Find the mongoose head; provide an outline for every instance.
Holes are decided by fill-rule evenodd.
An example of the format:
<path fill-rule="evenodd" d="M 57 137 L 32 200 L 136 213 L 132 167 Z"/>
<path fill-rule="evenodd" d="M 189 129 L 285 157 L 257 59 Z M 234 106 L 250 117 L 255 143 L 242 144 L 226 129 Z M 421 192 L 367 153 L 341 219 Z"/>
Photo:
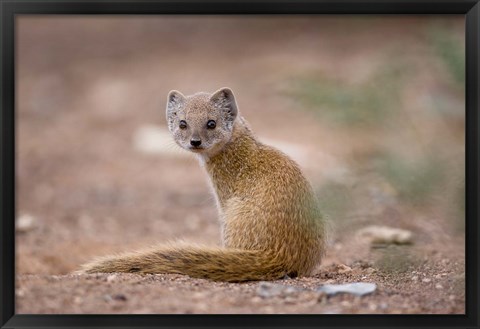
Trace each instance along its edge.
<path fill-rule="evenodd" d="M 172 90 L 168 95 L 166 114 L 169 129 L 172 134 L 175 141 L 179 146 L 186 150 L 208 156 L 212 156 L 222 149 L 225 144 L 231 139 L 234 123 L 238 113 L 237 107 L 233 92 L 228 88 L 221 88 L 212 94 L 206 93 L 199 93 L 185 97 L 180 91 Z"/>

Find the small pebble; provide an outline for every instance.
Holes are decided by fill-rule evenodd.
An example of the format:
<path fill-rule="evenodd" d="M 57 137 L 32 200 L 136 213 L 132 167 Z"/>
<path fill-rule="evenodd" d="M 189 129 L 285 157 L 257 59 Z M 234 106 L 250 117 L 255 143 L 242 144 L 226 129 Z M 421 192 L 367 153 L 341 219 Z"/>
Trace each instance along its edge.
<path fill-rule="evenodd" d="M 284 297 L 298 292 L 302 289 L 296 288 L 298 287 L 289 286 L 267 282 L 260 282 L 258 286 L 256 291 L 257 295 L 263 298 L 269 298 L 277 296 L 281 296 Z"/>
<path fill-rule="evenodd" d="M 285 297 L 284 301 L 286 302 L 284 303 L 291 304 L 295 304 L 297 302 L 297 298 L 296 298 L 292 296 L 288 296 L 286 297 Z"/>
<path fill-rule="evenodd" d="M 112 274 L 110 275 L 106 278 L 107 282 L 111 283 L 112 282 L 116 280 L 117 279 L 117 275 L 116 274 Z"/>
<path fill-rule="evenodd" d="M 426 283 L 430 283 L 432 280 L 429 278 L 425 278 L 421 280 L 423 281 L 422 282 Z"/>
<path fill-rule="evenodd" d="M 351 272 L 352 270 L 352 268 L 344 264 L 341 264 L 337 265 L 337 272 L 341 274 Z"/>
<path fill-rule="evenodd" d="M 343 301 L 341 301 L 340 304 L 341 306 L 346 307 L 351 307 L 352 305 L 353 304 L 349 301 L 345 300 Z"/>
<path fill-rule="evenodd" d="M 201 299 L 206 297 L 206 293 L 202 291 L 200 291 L 192 293 L 191 298 L 194 299 Z"/>
<path fill-rule="evenodd" d="M 372 267 L 368 268 L 367 267 L 366 271 L 368 274 L 372 274 L 376 272 L 376 269 L 374 268 L 370 268 Z"/>
<path fill-rule="evenodd" d="M 115 300 L 122 301 L 126 301 L 127 299 L 127 297 L 123 294 L 115 294 L 112 298 Z"/>

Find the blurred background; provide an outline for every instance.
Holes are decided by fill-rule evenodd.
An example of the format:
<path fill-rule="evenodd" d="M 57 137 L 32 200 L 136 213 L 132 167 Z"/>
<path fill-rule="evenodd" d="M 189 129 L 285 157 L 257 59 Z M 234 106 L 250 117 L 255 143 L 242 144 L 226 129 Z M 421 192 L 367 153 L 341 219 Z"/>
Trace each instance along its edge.
<path fill-rule="evenodd" d="M 226 85 L 234 90 L 241 113 L 251 124 L 259 139 L 288 153 L 300 164 L 313 186 L 331 227 L 330 247 L 323 265 L 370 260 L 380 270 L 398 273 L 431 259 L 458 260 L 453 271 L 463 273 L 464 241 L 465 134 L 464 81 L 464 16 L 255 16 L 243 17 L 185 16 L 19 17 L 17 23 L 17 131 L 17 236 L 17 274 L 62 274 L 71 272 L 95 256 L 132 249 L 179 238 L 198 243 L 219 244 L 220 236 L 214 201 L 207 184 L 206 175 L 191 155 L 177 148 L 166 131 L 165 108 L 167 93 L 174 88 L 187 95 L 200 91 L 212 92 Z M 378 248 L 361 240 L 362 235 L 377 234 L 380 227 L 400 230 L 408 236 L 405 241 L 382 241 L 392 246 Z M 452 284 L 463 284 L 464 276 L 459 275 Z"/>

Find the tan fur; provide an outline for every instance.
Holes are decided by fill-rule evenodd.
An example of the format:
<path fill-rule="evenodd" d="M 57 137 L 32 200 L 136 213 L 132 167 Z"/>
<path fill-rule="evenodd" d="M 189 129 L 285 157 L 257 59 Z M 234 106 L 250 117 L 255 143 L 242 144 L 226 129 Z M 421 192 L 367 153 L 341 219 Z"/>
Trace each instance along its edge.
<path fill-rule="evenodd" d="M 170 130 L 176 142 L 182 147 L 197 153 L 209 176 L 215 193 L 222 229 L 223 249 L 182 244 L 157 246 L 146 250 L 101 258 L 83 266 L 83 271 L 88 273 L 103 272 L 178 273 L 195 277 L 226 281 L 271 280 L 289 276 L 308 276 L 320 262 L 325 249 L 325 225 L 319 211 L 313 191 L 297 164 L 280 151 L 259 142 L 254 136 L 246 122 L 239 114 L 233 93 L 226 87 L 212 94 L 201 93 L 186 97 L 175 91 L 170 92 L 167 108 L 167 118 Z M 200 138 L 205 149 L 191 149 L 189 143 L 191 138 Z M 206 129 L 207 120 L 217 120 L 217 129 Z M 178 129 L 179 120 L 186 120 L 188 128 Z"/>

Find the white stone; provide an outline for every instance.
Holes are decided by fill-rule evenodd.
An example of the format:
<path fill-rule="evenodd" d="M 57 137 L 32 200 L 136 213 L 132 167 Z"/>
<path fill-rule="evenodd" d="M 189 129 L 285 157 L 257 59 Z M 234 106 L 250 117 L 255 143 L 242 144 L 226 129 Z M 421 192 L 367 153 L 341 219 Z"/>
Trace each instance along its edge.
<path fill-rule="evenodd" d="M 21 233 L 26 232 L 31 230 L 36 227 L 35 226 L 36 218 L 31 215 L 27 214 L 23 214 L 18 217 L 16 221 L 16 231 Z"/>
<path fill-rule="evenodd" d="M 364 228 L 357 232 L 357 236 L 368 241 L 372 244 L 411 244 L 413 241 L 413 237 L 412 232 L 407 230 L 395 228 L 384 226 L 373 225 Z"/>
<path fill-rule="evenodd" d="M 328 295 L 334 295 L 340 293 L 347 293 L 359 296 L 363 296 L 372 293 L 377 289 L 377 285 L 374 283 L 370 283 L 356 282 L 358 283 L 338 284 L 327 284 L 320 287 L 316 290 L 324 292 Z"/>

